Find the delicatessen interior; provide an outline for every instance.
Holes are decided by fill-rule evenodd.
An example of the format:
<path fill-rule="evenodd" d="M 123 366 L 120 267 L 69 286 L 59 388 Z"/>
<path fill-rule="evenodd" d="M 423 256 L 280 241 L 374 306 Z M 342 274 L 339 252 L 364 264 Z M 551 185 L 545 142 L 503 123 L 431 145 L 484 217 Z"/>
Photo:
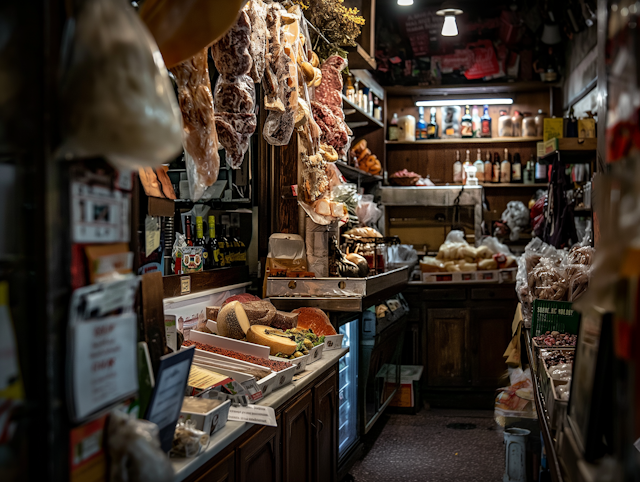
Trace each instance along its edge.
<path fill-rule="evenodd" d="M 0 7 L 8 29 L 1 43 L 0 146 L 0 464 L 3 480 L 198 482 L 211 481 L 375 481 L 379 480 L 638 481 L 640 418 L 638 367 L 639 196 L 638 139 L 637 5 L 629 1 L 496 1 L 486 5 L 464 0 L 231 0 L 224 2 L 161 0 L 55 0 L 34 14 L 26 4 Z"/>

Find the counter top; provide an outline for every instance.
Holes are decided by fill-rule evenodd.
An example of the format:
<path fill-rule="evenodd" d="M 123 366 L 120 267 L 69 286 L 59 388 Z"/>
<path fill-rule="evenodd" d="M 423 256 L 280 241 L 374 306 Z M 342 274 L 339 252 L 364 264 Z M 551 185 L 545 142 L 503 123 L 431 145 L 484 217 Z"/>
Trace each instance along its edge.
<path fill-rule="evenodd" d="M 243 422 L 228 421 L 226 425 L 218 432 L 213 435 L 205 452 L 194 458 L 179 458 L 171 459 L 174 470 L 174 482 L 181 482 L 205 464 L 230 444 L 250 429 L 254 424 Z M 323 374 L 327 368 L 337 363 L 340 358 L 349 351 L 349 348 L 343 348 L 338 350 L 324 351 L 321 360 L 308 366 L 306 370 L 307 375 L 274 392 L 256 404 L 271 407 L 276 409 L 286 403 L 309 386 Z"/>
<path fill-rule="evenodd" d="M 504 286 L 512 287 L 517 282 L 513 281 L 494 282 L 478 281 L 467 281 L 458 283 L 444 282 L 440 284 L 436 283 L 427 283 L 420 281 L 410 281 L 407 283 L 408 287 L 428 287 L 443 288 L 455 286 L 455 287 L 476 286 L 480 287 L 483 286 L 489 287 Z"/>

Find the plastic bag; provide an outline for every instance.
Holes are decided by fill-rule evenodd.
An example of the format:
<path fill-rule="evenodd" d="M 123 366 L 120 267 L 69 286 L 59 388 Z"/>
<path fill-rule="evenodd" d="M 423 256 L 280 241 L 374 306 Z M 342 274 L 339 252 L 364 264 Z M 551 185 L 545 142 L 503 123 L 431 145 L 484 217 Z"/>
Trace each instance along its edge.
<path fill-rule="evenodd" d="M 110 414 L 108 425 L 108 441 L 110 465 L 110 482 L 169 482 L 173 480 L 174 473 L 172 464 L 161 448 L 159 438 L 159 430 L 157 425 L 145 420 L 134 419 L 116 410 Z"/>
<path fill-rule="evenodd" d="M 520 201 L 509 201 L 506 209 L 502 214 L 501 219 L 506 223 L 510 230 L 509 237 L 511 241 L 517 241 L 520 237 L 520 233 L 524 227 L 529 226 L 529 211 L 525 205 Z"/>
<path fill-rule="evenodd" d="M 198 455 L 207 448 L 210 438 L 208 434 L 195 428 L 195 424 L 193 420 L 189 419 L 184 422 L 178 422 L 174 433 L 173 444 L 170 454 L 173 457 L 184 457 L 182 458 L 194 457 Z"/>
<path fill-rule="evenodd" d="M 329 240 L 334 236 L 339 236 L 339 230 L 336 222 L 326 225 L 317 224 L 311 220 L 307 220 L 305 224 L 305 237 L 307 261 L 309 271 L 313 272 L 316 277 L 329 277 L 329 271 L 328 260 L 329 258 Z"/>
<path fill-rule="evenodd" d="M 486 246 L 495 254 L 503 254 L 506 256 L 513 256 L 513 255 L 509 248 L 504 244 L 499 242 L 497 238 L 493 237 L 487 237 L 482 240 L 481 246 Z"/>
<path fill-rule="evenodd" d="M 359 224 L 359 220 L 357 214 L 358 195 L 357 194 L 357 185 L 348 183 L 350 184 L 341 184 L 332 188 L 332 192 L 334 201 L 341 202 L 346 205 L 348 213 L 348 220 L 346 223 L 346 227 L 348 230 L 354 228 Z"/>
<path fill-rule="evenodd" d="M 520 368 L 509 368 L 510 386 L 500 389 L 495 401 L 494 408 L 495 419 L 501 426 L 505 426 L 505 417 L 524 418 L 535 419 L 537 417 L 533 400 L 533 388 L 530 369 L 528 368 L 524 371 Z"/>
<path fill-rule="evenodd" d="M 60 148 L 60 155 L 66 158 L 79 157 L 104 157 L 117 166 L 123 168 L 154 167 L 174 159 L 182 151 L 182 129 L 180 113 L 162 57 L 155 42 L 130 5 L 123 0 L 88 0 L 83 2 L 75 21 L 71 20 L 66 27 L 60 90 L 62 144 Z"/>
<path fill-rule="evenodd" d="M 413 271 L 413 267 L 418 263 L 418 256 L 417 252 L 412 245 L 394 245 L 387 248 L 387 266 L 392 269 L 407 266 L 409 267 L 409 272 Z"/>
<path fill-rule="evenodd" d="M 359 221 L 362 226 L 370 226 L 375 225 L 382 214 L 382 212 L 374 201 L 374 195 L 362 195 L 358 203 L 356 210 L 356 214 L 358 217 Z"/>

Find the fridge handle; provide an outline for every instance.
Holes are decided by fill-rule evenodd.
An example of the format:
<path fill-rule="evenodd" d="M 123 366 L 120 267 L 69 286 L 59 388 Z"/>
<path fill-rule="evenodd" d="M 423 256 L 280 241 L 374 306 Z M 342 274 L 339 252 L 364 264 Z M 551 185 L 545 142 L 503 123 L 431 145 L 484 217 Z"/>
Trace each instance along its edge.
<path fill-rule="evenodd" d="M 319 425 L 319 429 L 317 431 L 318 435 L 323 429 L 323 425 L 324 426 L 322 421 L 319 419 L 317 419 L 317 421 Z"/>

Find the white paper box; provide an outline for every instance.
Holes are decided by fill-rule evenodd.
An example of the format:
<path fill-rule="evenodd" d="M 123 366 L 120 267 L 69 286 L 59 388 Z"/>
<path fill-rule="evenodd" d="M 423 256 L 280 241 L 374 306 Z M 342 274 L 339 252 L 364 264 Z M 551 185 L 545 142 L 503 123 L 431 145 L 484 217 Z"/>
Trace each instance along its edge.
<path fill-rule="evenodd" d="M 294 376 L 306 370 L 310 355 L 305 355 L 294 359 L 289 359 L 272 356 L 268 357 L 272 360 L 287 362 L 289 362 L 296 366 L 296 371 L 295 369 Z"/>
<path fill-rule="evenodd" d="M 340 349 L 342 348 L 342 343 L 344 336 L 343 334 L 333 335 L 325 336 L 324 344 L 325 344 L 324 350 L 328 351 Z"/>
<path fill-rule="evenodd" d="M 325 346 L 325 342 L 321 344 L 314 347 L 309 350 L 309 360 L 307 364 L 309 365 L 321 359 L 322 357 L 323 350 Z"/>
<path fill-rule="evenodd" d="M 210 411 L 206 413 L 201 413 L 181 410 L 179 421 L 193 420 L 196 428 L 211 435 L 218 431 L 226 424 L 231 404 L 230 400 L 226 400 L 220 405 L 214 408 Z"/>
<path fill-rule="evenodd" d="M 218 348 L 225 349 L 261 358 L 268 359 L 270 351 L 270 347 L 247 342 L 201 332 L 193 331 L 191 333 L 191 341 L 194 341 L 210 345 Z"/>

